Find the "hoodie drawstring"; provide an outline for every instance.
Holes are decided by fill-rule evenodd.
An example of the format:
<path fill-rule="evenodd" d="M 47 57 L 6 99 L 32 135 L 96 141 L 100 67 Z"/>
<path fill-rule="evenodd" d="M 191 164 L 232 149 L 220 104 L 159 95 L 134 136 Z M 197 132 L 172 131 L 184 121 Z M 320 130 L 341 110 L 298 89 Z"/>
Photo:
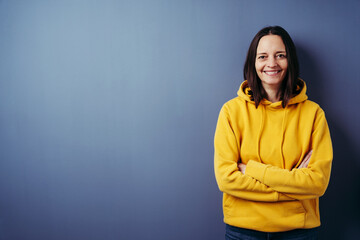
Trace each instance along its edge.
<path fill-rule="evenodd" d="M 259 130 L 256 141 L 257 143 L 256 148 L 257 146 L 257 155 L 260 162 L 262 162 L 261 158 L 260 157 L 260 137 L 262 133 L 264 125 L 264 121 L 265 107 L 261 104 L 258 105 L 261 106 L 262 111 L 261 112 L 261 121 Z"/>
<path fill-rule="evenodd" d="M 288 106 L 286 106 L 284 110 L 283 120 L 282 121 L 281 133 L 280 147 L 279 145 L 281 152 L 281 160 L 282 168 L 285 168 L 285 161 L 283 149 L 283 145 L 285 136 L 285 127 L 287 119 L 288 111 Z M 256 144 L 256 148 L 257 156 L 260 162 L 262 162 L 260 155 L 260 138 L 262 134 L 264 126 L 264 124 L 265 106 L 262 104 L 258 105 L 261 106 L 261 119 L 260 126 L 256 140 L 257 146 Z"/>
<path fill-rule="evenodd" d="M 281 134 L 280 148 L 281 152 L 282 162 L 281 161 L 282 165 L 283 170 L 285 167 L 285 161 L 283 149 L 283 145 L 285 133 L 285 127 L 287 115 L 288 110 L 288 106 L 286 106 L 284 110 L 284 114 L 282 123 Z"/>

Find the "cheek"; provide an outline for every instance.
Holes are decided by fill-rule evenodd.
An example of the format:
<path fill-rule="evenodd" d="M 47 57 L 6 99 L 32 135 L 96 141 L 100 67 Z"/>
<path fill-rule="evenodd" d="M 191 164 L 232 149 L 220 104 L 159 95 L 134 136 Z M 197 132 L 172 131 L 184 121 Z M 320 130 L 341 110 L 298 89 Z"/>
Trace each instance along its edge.
<path fill-rule="evenodd" d="M 261 72 L 262 68 L 260 64 L 259 63 L 255 63 L 255 68 L 257 72 Z"/>
<path fill-rule="evenodd" d="M 283 69 L 287 71 L 288 65 L 287 59 L 286 62 L 285 60 L 282 64 L 282 69 Z"/>

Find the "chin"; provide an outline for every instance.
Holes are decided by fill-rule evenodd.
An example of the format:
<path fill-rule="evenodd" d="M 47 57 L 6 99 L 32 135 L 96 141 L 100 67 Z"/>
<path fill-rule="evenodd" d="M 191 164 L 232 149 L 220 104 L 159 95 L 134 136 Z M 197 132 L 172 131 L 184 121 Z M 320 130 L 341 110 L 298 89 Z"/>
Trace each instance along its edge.
<path fill-rule="evenodd" d="M 275 85 L 273 86 L 279 85 L 281 84 L 284 78 L 279 78 L 275 79 L 271 78 L 270 79 L 265 77 L 266 78 L 261 78 L 261 79 L 262 84 L 271 85 Z"/>

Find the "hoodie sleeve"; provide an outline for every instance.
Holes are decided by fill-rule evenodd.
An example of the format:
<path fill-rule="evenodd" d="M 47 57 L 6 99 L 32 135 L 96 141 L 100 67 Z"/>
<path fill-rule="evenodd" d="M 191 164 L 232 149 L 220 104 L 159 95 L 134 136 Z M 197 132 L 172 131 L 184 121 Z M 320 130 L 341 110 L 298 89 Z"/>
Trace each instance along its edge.
<path fill-rule="evenodd" d="M 225 104 L 220 112 L 215 134 L 214 143 L 215 156 L 214 157 L 214 167 L 216 180 L 220 191 L 239 198 L 254 201 L 273 202 L 294 200 L 294 199 L 276 191 L 250 176 L 242 174 L 238 169 L 239 151 L 236 138 L 230 123 L 227 111 Z"/>
<path fill-rule="evenodd" d="M 315 118 L 311 142 L 311 148 L 313 151 L 308 167 L 306 168 L 288 170 L 250 160 L 247 165 L 245 174 L 259 181 L 269 187 L 290 197 L 301 200 L 315 198 L 322 196 L 325 192 L 328 185 L 331 171 L 331 167 L 333 155 L 331 139 L 326 119 L 323 110 L 319 108 L 316 118 Z"/>

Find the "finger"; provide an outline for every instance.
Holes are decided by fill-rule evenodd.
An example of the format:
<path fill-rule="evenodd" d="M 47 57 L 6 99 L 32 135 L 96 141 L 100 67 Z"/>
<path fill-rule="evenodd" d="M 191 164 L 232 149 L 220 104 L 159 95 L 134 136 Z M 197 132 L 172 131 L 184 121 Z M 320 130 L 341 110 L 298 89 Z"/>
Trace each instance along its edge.
<path fill-rule="evenodd" d="M 311 153 L 310 155 L 306 162 L 306 168 L 309 164 L 311 159 Z"/>
<path fill-rule="evenodd" d="M 306 155 L 305 157 L 301 163 L 298 168 L 304 168 L 308 158 Z"/>
<path fill-rule="evenodd" d="M 304 167 L 307 167 L 310 160 L 310 158 L 307 158 L 305 162 L 304 160 Z"/>
<path fill-rule="evenodd" d="M 310 161 L 310 157 L 308 157 L 303 163 L 303 168 L 307 168 Z"/>
<path fill-rule="evenodd" d="M 307 161 L 309 161 L 312 155 L 312 151 L 313 153 L 312 149 L 307 155 Z"/>
<path fill-rule="evenodd" d="M 309 160 L 312 154 L 312 149 L 311 151 L 307 153 L 303 161 L 304 162 Z"/>
<path fill-rule="evenodd" d="M 313 152 L 313 150 L 309 151 L 310 152 L 306 155 L 310 158 Z"/>
<path fill-rule="evenodd" d="M 312 150 L 310 151 L 306 154 L 305 158 L 308 159 L 310 158 L 312 154 Z"/>
<path fill-rule="evenodd" d="M 304 163 L 308 162 L 310 159 L 311 155 L 307 155 L 305 161 L 304 159 Z"/>
<path fill-rule="evenodd" d="M 303 165 L 303 160 L 298 167 L 299 168 L 301 168 Z"/>
<path fill-rule="evenodd" d="M 304 161 L 302 161 L 300 165 L 299 164 L 298 169 L 303 168 L 304 168 Z"/>
<path fill-rule="evenodd" d="M 312 150 L 308 152 L 305 156 L 301 163 L 298 167 L 299 168 L 306 168 L 310 159 L 312 152 Z"/>

